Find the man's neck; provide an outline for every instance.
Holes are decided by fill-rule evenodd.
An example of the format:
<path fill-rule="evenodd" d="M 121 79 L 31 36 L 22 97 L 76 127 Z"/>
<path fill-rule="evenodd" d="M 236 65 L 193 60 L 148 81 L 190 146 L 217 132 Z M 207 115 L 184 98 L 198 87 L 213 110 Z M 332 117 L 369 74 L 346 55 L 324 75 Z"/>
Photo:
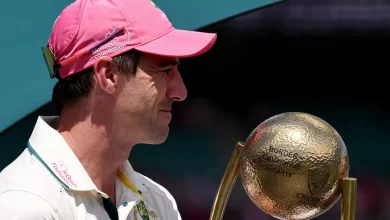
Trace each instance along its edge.
<path fill-rule="evenodd" d="M 63 115 L 60 120 L 58 126 L 58 130 L 72 150 L 83 166 L 98 189 L 104 192 L 115 202 L 115 186 L 118 168 L 129 158 L 130 150 L 131 145 L 119 142 L 110 137 L 111 135 L 103 125 L 96 125 L 91 123 L 90 116 L 86 116 L 83 120 L 80 120 L 76 123 L 71 123 L 76 119 L 66 116 L 68 115 Z"/>

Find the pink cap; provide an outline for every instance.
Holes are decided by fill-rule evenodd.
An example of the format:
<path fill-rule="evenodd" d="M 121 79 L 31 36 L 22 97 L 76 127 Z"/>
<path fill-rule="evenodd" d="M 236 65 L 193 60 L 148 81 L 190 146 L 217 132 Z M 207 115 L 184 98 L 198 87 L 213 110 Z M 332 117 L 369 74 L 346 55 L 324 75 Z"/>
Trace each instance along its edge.
<path fill-rule="evenodd" d="M 53 52 L 55 64 L 63 64 L 58 71 L 61 77 L 64 78 L 72 74 L 92 66 L 96 58 L 103 56 L 108 56 L 112 57 L 133 49 L 147 53 L 180 58 L 191 57 L 200 55 L 208 51 L 215 43 L 217 36 L 216 34 L 182 30 L 175 29 L 170 22 L 164 12 L 157 8 L 151 0 L 77 0 L 64 9 L 54 24 L 52 32 L 48 41 L 50 50 Z M 114 33 L 116 37 L 110 38 L 109 36 Z M 107 38 L 108 41 L 98 44 Z"/>

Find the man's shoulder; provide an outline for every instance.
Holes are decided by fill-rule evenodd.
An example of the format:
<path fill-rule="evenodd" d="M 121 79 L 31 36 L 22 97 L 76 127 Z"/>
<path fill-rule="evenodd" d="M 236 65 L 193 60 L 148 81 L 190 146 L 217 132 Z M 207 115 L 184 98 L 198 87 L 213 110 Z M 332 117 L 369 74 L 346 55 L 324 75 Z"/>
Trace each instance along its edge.
<path fill-rule="evenodd" d="M 44 219 L 52 220 L 56 220 L 60 219 L 54 206 L 38 195 L 24 191 L 20 190 L 13 190 L 9 191 L 0 193 L 0 206 L 1 207 L 0 213 L 1 219 L 39 220 Z"/>
<path fill-rule="evenodd" d="M 0 195 L 8 194 L 13 191 L 15 195 L 19 195 L 23 198 L 23 195 L 28 195 L 33 196 L 30 198 L 40 198 L 44 200 L 53 205 L 57 204 L 60 199 L 61 195 L 61 190 L 62 186 L 58 183 L 42 164 L 34 157 L 31 154 L 26 148 L 17 158 L 0 172 Z M 21 201 L 24 199 L 20 197 Z"/>
<path fill-rule="evenodd" d="M 0 216 L 5 219 L 32 219 L 48 219 L 52 220 L 59 219 L 57 211 L 59 207 L 61 198 L 60 186 L 50 175 L 44 166 L 31 156 L 30 152 L 26 149 L 11 163 L 0 172 L 0 208 L 1 206 Z M 20 211 L 22 208 L 23 212 Z"/>
<path fill-rule="evenodd" d="M 176 206 L 176 202 L 173 196 L 170 191 L 166 188 L 149 177 L 146 176 L 138 172 L 135 173 L 137 174 L 139 179 L 144 183 L 147 190 L 152 192 L 170 201 Z"/>
<path fill-rule="evenodd" d="M 146 193 L 147 201 L 151 194 L 153 198 L 152 200 L 157 203 L 155 208 L 159 207 L 158 203 L 159 204 L 161 205 L 160 208 L 161 213 L 165 213 L 164 215 L 164 219 L 181 220 L 181 216 L 175 199 L 168 189 L 167 189 L 163 186 L 150 178 L 144 175 L 137 172 L 135 173 L 138 175 L 138 179 L 142 181 L 142 182 L 146 188 Z"/>

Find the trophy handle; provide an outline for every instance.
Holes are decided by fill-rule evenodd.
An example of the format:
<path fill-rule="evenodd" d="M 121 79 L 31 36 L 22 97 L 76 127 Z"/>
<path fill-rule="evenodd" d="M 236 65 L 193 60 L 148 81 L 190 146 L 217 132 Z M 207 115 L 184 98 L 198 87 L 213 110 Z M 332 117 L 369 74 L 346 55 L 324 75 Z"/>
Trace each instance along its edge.
<path fill-rule="evenodd" d="M 239 173 L 239 166 L 240 156 L 244 147 L 244 143 L 240 142 L 237 142 L 236 146 L 233 152 L 230 160 L 224 174 L 221 182 L 211 211 L 210 220 L 222 220 L 225 208 L 231 192 Z"/>
<path fill-rule="evenodd" d="M 354 220 L 355 218 L 356 204 L 357 184 L 357 179 L 355 178 L 348 177 L 343 179 L 342 188 L 343 189 L 342 196 L 342 209 L 341 220 Z"/>

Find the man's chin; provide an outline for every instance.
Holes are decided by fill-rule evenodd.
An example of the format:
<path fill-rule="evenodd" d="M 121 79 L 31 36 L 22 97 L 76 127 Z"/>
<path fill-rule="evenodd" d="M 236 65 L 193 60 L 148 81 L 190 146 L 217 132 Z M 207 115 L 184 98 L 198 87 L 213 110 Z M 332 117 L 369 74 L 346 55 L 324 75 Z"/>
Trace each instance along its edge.
<path fill-rule="evenodd" d="M 164 143 L 167 139 L 169 134 L 169 126 L 164 127 L 166 128 L 161 128 L 157 131 L 155 131 L 153 135 L 150 138 L 150 144 L 156 145 Z"/>

